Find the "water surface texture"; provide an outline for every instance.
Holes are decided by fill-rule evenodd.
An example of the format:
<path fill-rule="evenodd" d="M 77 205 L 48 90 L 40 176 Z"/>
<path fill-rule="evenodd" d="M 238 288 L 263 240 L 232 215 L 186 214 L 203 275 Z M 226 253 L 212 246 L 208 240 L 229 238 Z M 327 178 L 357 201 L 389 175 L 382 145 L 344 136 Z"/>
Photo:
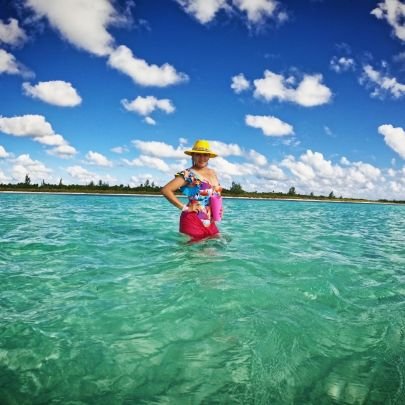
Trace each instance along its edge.
<path fill-rule="evenodd" d="M 221 237 L 191 244 L 177 232 L 178 211 L 162 198 L 113 196 L 2 194 L 0 198 L 0 404 L 346 404 L 405 404 L 405 206 L 315 203 L 256 200 L 226 200 Z"/>

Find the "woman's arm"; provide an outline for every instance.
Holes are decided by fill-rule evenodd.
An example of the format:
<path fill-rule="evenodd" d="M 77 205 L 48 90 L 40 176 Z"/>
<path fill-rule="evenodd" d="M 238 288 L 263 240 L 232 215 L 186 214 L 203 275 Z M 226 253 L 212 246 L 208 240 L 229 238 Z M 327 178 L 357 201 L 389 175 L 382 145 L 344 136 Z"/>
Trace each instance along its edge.
<path fill-rule="evenodd" d="M 175 193 L 178 189 L 186 184 L 186 182 L 183 177 L 179 176 L 177 177 L 176 177 L 165 185 L 161 190 L 161 192 L 166 199 L 173 205 L 180 209 L 181 211 L 184 207 L 184 204 L 176 197 Z"/>

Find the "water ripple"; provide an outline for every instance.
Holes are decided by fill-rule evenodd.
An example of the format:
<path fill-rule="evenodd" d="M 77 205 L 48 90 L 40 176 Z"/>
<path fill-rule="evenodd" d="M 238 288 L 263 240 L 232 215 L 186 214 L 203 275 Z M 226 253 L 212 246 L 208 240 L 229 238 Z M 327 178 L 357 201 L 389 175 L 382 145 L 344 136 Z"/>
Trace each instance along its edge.
<path fill-rule="evenodd" d="M 0 195 L 0 397 L 5 404 L 82 403 L 160 403 L 323 404 L 403 403 L 405 396 L 404 372 L 405 360 L 405 233 L 404 207 L 396 206 L 226 200 L 226 219 L 220 224 L 222 236 L 193 244 L 177 232 L 177 212 L 163 199 L 136 197 L 25 195 Z"/>

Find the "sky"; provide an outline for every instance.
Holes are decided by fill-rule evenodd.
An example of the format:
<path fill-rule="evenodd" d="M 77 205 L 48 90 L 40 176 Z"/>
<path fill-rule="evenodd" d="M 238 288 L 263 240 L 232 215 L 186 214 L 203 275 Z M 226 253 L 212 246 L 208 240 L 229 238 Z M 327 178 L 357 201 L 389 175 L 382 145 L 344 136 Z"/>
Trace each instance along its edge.
<path fill-rule="evenodd" d="M 405 200 L 405 2 L 397 0 L 115 0 L 0 0 L 0 183 L 21 183 L 28 173 L 32 183 L 87 184 L 91 181 L 136 186 L 148 180 L 163 187 L 176 173 L 192 164 L 183 151 L 191 147 L 196 139 L 207 139 L 219 157 L 209 161 L 225 188 L 236 182 L 248 191 L 287 191 L 293 186 L 298 193 L 377 199 Z"/>

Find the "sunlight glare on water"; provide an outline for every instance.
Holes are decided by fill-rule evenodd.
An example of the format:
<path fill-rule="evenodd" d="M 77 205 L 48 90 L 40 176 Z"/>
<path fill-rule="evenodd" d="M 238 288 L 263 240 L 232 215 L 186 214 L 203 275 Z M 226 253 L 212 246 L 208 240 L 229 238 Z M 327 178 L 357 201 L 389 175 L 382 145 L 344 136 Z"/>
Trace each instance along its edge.
<path fill-rule="evenodd" d="M 113 196 L 2 194 L 0 200 L 0 402 L 6 404 L 47 404 L 51 403 L 98 404 L 197 404 L 226 403 L 259 404 L 405 404 L 405 206 L 225 199 L 225 219 L 220 225 L 221 237 L 190 244 L 178 231 L 178 212 L 162 198 Z"/>

